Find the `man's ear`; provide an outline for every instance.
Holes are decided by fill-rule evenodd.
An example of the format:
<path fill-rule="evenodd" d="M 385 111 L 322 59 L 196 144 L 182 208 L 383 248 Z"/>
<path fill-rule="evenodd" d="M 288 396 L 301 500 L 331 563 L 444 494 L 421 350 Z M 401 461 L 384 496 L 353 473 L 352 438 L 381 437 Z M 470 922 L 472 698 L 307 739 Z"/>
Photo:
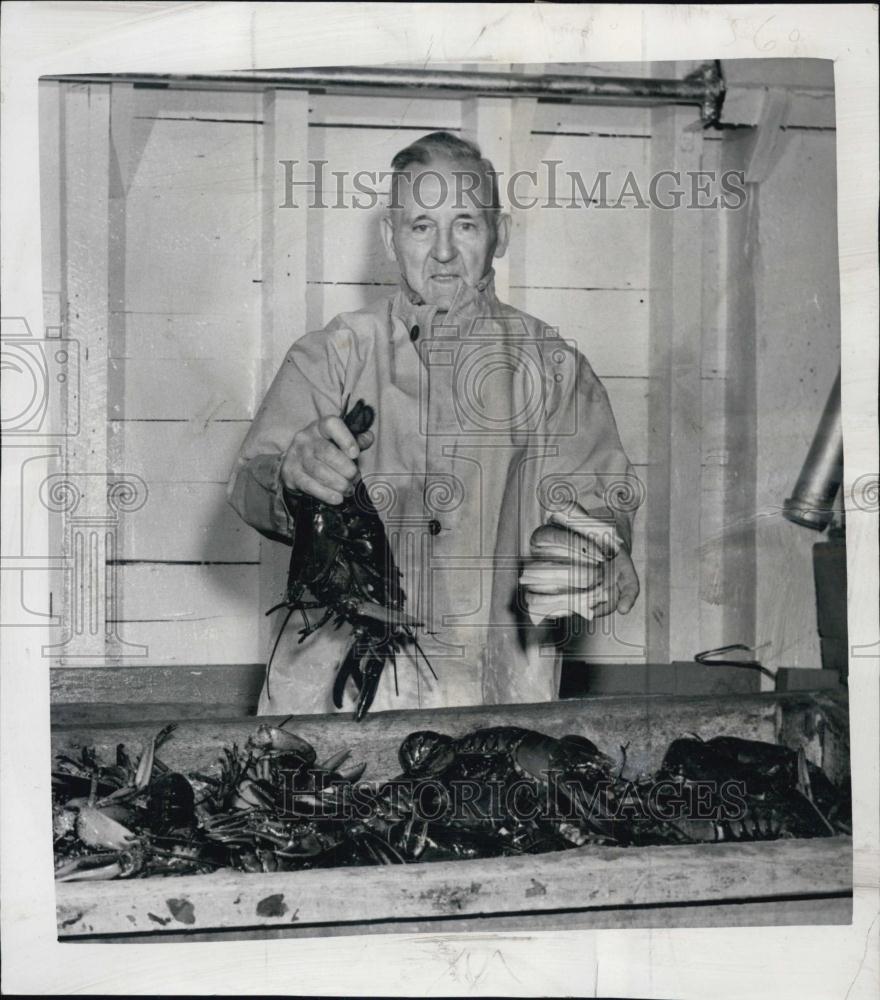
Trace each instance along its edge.
<path fill-rule="evenodd" d="M 496 246 L 493 254 L 495 258 L 502 258 L 507 250 L 510 234 L 511 219 L 509 214 L 502 212 L 498 216 L 496 224 Z"/>
<path fill-rule="evenodd" d="M 393 262 L 397 261 L 397 257 L 393 242 L 394 236 L 394 224 L 390 212 L 382 216 L 381 223 L 381 231 L 383 242 L 388 260 Z"/>

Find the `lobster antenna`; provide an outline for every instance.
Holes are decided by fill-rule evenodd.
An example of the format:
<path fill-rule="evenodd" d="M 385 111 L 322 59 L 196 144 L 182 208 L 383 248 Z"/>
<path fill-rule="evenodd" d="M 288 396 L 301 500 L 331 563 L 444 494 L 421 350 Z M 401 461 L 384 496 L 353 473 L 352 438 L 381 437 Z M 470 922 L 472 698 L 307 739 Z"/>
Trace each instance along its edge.
<path fill-rule="evenodd" d="M 291 606 L 282 624 L 274 644 L 267 664 L 266 683 L 266 690 L 267 698 L 271 698 L 269 681 L 271 668 L 272 663 L 282 636 L 292 614 L 295 609 Z"/>
<path fill-rule="evenodd" d="M 411 633 L 410 637 L 416 648 L 423 658 L 427 666 L 435 680 L 439 680 L 439 679 L 426 655 L 422 649 L 415 635 Z"/>

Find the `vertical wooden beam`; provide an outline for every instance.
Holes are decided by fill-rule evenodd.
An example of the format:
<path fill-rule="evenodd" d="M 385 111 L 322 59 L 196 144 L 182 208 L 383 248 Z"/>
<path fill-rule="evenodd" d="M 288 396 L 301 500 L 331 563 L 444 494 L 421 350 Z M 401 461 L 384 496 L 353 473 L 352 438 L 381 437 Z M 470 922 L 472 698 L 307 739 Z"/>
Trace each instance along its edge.
<path fill-rule="evenodd" d="M 64 555 L 68 565 L 64 604 L 70 628 L 64 643 L 46 650 L 57 654 L 61 665 L 105 659 L 112 651 L 108 643 L 108 584 L 106 567 L 109 511 L 107 470 L 108 283 L 109 265 L 109 85 L 67 85 L 62 90 L 61 123 L 62 193 L 62 293 L 64 334 L 78 344 L 80 368 L 78 390 L 71 387 L 67 399 L 67 421 L 78 421 L 78 433 L 67 435 L 62 474 L 47 481 L 43 498 L 51 510 L 62 514 L 66 525 Z"/>
<path fill-rule="evenodd" d="M 722 643 L 724 607 L 722 599 L 725 582 L 723 573 L 725 476 L 729 457 L 726 445 L 726 413 L 725 409 L 727 284 L 725 279 L 726 249 L 722 236 L 723 209 L 703 211 L 703 317 L 702 380 L 703 429 L 701 455 L 702 470 L 700 528 L 701 545 L 699 567 L 700 586 L 699 635 L 695 640 L 701 650 L 719 647 Z M 704 142 L 703 168 L 718 176 L 721 158 L 721 141 Z"/>
<path fill-rule="evenodd" d="M 278 370 L 290 345 L 307 331 L 306 297 L 307 223 L 310 188 L 295 186 L 296 198 L 287 199 L 283 183 L 285 175 L 280 160 L 295 160 L 294 182 L 309 181 L 308 95 L 302 91 L 268 90 L 263 98 L 262 183 L 262 338 L 261 377 L 256 380 L 259 397 L 254 402 L 255 410 Z M 260 551 L 260 608 L 267 609 L 278 603 L 283 594 L 289 551 L 277 543 L 262 539 Z M 260 615 L 260 649 L 266 656 L 273 622 Z M 290 199 L 296 206 L 286 204 Z"/>
<path fill-rule="evenodd" d="M 69 84 L 64 95 L 63 155 L 64 159 L 64 272 L 68 335 L 78 340 L 82 350 L 79 406 L 80 434 L 69 439 L 66 455 L 66 471 L 102 474 L 106 471 L 107 421 L 108 293 L 109 257 L 109 183 L 110 85 L 79 85 Z M 94 513 L 104 514 L 106 499 L 95 495 Z"/>
<path fill-rule="evenodd" d="M 43 321 L 47 336 L 56 331 L 60 336 L 62 323 L 62 234 L 61 219 L 62 159 L 61 152 L 63 83 L 44 81 L 39 84 L 40 183 L 41 258 L 42 263 Z M 60 433 L 64 429 L 56 424 L 52 426 L 52 433 Z M 57 419 L 60 415 L 56 412 L 48 415 Z"/>
<path fill-rule="evenodd" d="M 131 83 L 112 83 L 111 91 L 111 196 L 127 194 L 137 170 L 153 129 L 155 118 L 148 113 L 138 110 L 144 103 L 138 100 L 138 92 L 143 97 L 144 91 L 137 92 Z"/>
<path fill-rule="evenodd" d="M 511 176 L 521 170 L 538 173 L 542 177 L 539 161 L 541 151 L 548 141 L 548 137 L 541 137 L 539 143 L 532 135 L 537 109 L 537 99 L 515 99 L 510 102 L 511 107 L 510 154 L 509 168 L 510 174 L 504 180 L 502 191 L 502 205 L 511 212 L 511 234 L 509 247 L 506 255 L 508 272 L 508 297 L 510 287 L 523 286 L 528 284 L 526 271 L 528 222 L 532 212 L 540 209 L 517 209 L 510 205 L 505 192 Z M 512 66 L 511 72 L 525 71 L 523 66 Z M 528 190 L 521 184 L 519 190 Z"/>
<path fill-rule="evenodd" d="M 646 593 L 648 661 L 691 660 L 698 640 L 701 455 L 702 212 L 688 207 L 688 171 L 700 170 L 702 133 L 693 127 L 698 121 L 692 109 L 666 107 L 652 111 L 652 174 L 670 170 L 680 174 L 686 195 L 679 208 L 651 208 L 650 320 L 651 328 L 650 358 L 649 445 Z"/>
<path fill-rule="evenodd" d="M 502 188 L 511 170 L 511 144 L 510 140 L 513 114 L 512 102 L 506 99 L 488 98 L 469 98 L 462 101 L 462 136 L 480 146 L 484 156 L 491 160 L 499 176 L 499 182 Z M 509 296 L 509 257 L 494 260 L 496 294 L 506 302 Z"/>
<path fill-rule="evenodd" d="M 126 357 L 127 320 L 128 314 L 126 303 L 130 291 L 126 286 L 126 274 L 130 261 L 127 226 L 129 189 L 153 129 L 154 117 L 143 111 L 143 102 L 138 100 L 138 93 L 143 97 L 144 91 L 136 91 L 131 83 L 113 83 L 109 86 L 110 100 L 109 188 L 108 193 L 109 220 L 108 305 L 110 372 L 108 382 L 108 401 L 110 420 L 108 431 L 108 468 L 121 473 L 125 468 L 124 439 L 121 422 L 113 418 L 125 410 L 124 400 L 125 388 L 124 369 L 117 371 L 115 359 Z"/>
<path fill-rule="evenodd" d="M 266 390 L 293 341 L 305 333 L 306 316 L 305 303 L 307 244 L 307 208 L 310 195 L 307 187 L 296 187 L 295 206 L 287 204 L 284 182 L 285 173 L 279 161 L 296 160 L 293 183 L 309 181 L 308 94 L 299 91 L 269 90 L 263 96 L 262 185 L 263 228 L 262 233 L 262 370 L 261 393 Z"/>
<path fill-rule="evenodd" d="M 107 406 L 106 471 L 113 481 L 141 494 L 133 510 L 148 500 L 149 486 L 138 477 L 126 475 L 127 459 L 121 422 L 115 419 L 125 408 L 126 380 L 118 359 L 126 356 L 127 321 L 128 317 L 126 278 L 128 255 L 128 191 L 153 127 L 153 119 L 147 115 L 138 115 L 138 93 L 130 83 L 109 84 L 109 121 L 107 216 L 108 224 L 107 297 L 108 320 L 107 333 Z M 129 643 L 119 638 L 120 622 L 127 617 L 138 617 L 135 609 L 127 616 L 122 581 L 124 567 L 113 565 L 106 568 L 113 623 L 109 630 L 112 637 L 114 662 L 119 663 L 123 657 L 149 656 L 149 646 Z M 113 549 L 109 556 L 115 559 L 120 553 L 131 551 L 127 534 L 133 526 L 131 519 L 113 517 L 109 526 Z"/>
<path fill-rule="evenodd" d="M 133 85 L 126 83 L 112 83 L 110 87 L 110 125 L 108 206 L 109 212 L 109 238 L 112 248 L 108 263 L 108 336 L 109 340 L 108 405 L 109 416 L 107 454 L 109 468 L 121 473 L 125 466 L 123 423 L 115 418 L 125 410 L 124 401 L 125 388 L 124 369 L 117 371 L 117 359 L 125 357 L 127 318 L 126 304 L 127 222 L 127 192 L 142 149 L 136 149 L 133 132 L 136 96 Z M 118 618 L 125 617 L 121 605 L 117 604 Z M 120 551 L 126 551 L 129 547 L 120 539 Z"/>
<path fill-rule="evenodd" d="M 747 184 L 748 194 L 743 204 L 704 212 L 703 450 L 703 479 L 701 519 L 699 641 L 702 650 L 737 643 L 755 645 L 755 475 L 756 463 L 754 250 L 756 241 L 755 190 Z M 712 158 L 704 164 L 720 178 L 730 171 L 744 171 L 744 134 L 727 132 L 721 142 L 712 142 Z M 751 671 L 740 671 L 736 681 L 738 690 L 758 690 L 760 677 Z"/>
<path fill-rule="evenodd" d="M 462 101 L 462 136 L 480 145 L 484 156 L 491 160 L 498 174 L 502 207 L 509 210 L 505 192 L 509 178 L 517 169 L 537 169 L 535 164 L 523 165 L 531 150 L 530 134 L 536 106 L 535 99 L 469 98 Z M 501 301 L 510 301 L 510 285 L 524 285 L 526 235 L 525 230 L 527 220 L 524 212 L 514 213 L 510 246 L 504 258 L 494 260 L 496 292 Z"/>
<path fill-rule="evenodd" d="M 45 81 L 39 84 L 40 201 L 43 330 L 33 330 L 34 336 L 60 338 L 68 336 L 65 326 L 66 307 L 63 299 L 64 277 L 63 273 L 62 176 L 63 105 L 65 84 Z M 71 391 L 76 392 L 76 380 L 67 379 L 53 388 L 57 406 L 50 405 L 47 413 L 48 431 L 52 436 L 66 433 L 67 397 Z M 49 575 L 49 605 L 53 611 L 52 625 L 60 623 L 59 615 L 64 607 L 66 575 L 61 565 L 55 564 Z M 54 555 L 61 555 L 64 547 L 64 527 L 60 517 L 48 517 L 49 551 Z M 53 443 L 51 458 L 47 465 L 47 472 L 56 473 L 61 469 L 61 447 Z M 78 359 L 74 358 L 70 369 L 78 369 Z"/>

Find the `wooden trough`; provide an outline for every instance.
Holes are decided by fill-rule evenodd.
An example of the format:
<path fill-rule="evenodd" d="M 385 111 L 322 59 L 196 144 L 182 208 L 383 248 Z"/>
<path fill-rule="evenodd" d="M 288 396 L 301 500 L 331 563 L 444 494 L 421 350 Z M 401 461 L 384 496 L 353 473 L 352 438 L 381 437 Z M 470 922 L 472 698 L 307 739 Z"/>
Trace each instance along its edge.
<path fill-rule="evenodd" d="M 382 867 L 347 868 L 253 875 L 227 870 L 208 875 L 58 884 L 57 888 L 58 937 L 65 940 L 195 940 L 256 937 L 288 937 L 346 933 L 557 928 L 802 923 L 847 923 L 851 920 L 852 846 L 848 837 L 738 844 L 637 848 L 588 847 L 543 855 Z M 367 761 L 366 778 L 383 779 L 400 772 L 395 753 L 403 737 L 416 728 L 458 734 L 495 724 L 527 726 L 555 736 L 580 732 L 608 751 L 628 742 L 628 762 L 637 769 L 655 768 L 672 739 L 690 732 L 701 736 L 734 735 L 804 747 L 807 756 L 836 780 L 849 780 L 848 706 L 842 693 L 800 692 L 729 697 L 612 697 L 534 705 L 381 713 L 357 724 L 345 716 L 307 716 L 293 720 L 286 726 L 314 744 L 321 755 L 350 746 L 353 760 Z M 257 723 L 251 718 L 182 722 L 160 755 L 167 764 L 181 770 L 209 768 L 225 743 L 243 744 Z M 60 725 L 53 729 L 53 751 L 94 745 L 101 759 L 112 759 L 118 742 L 135 748 L 169 719 L 134 724 Z"/>

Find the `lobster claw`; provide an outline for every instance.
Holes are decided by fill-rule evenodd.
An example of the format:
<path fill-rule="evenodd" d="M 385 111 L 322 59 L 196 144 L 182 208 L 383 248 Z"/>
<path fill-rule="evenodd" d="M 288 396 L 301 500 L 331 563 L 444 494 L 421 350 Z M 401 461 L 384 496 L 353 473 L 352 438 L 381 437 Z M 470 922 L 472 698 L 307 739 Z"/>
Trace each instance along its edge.
<path fill-rule="evenodd" d="M 355 713 L 355 721 L 361 721 L 372 704 L 378 689 L 379 683 L 384 667 L 384 659 L 378 656 L 372 656 L 368 660 L 364 669 L 364 679 Z"/>
<path fill-rule="evenodd" d="M 337 709 L 342 709 L 344 690 L 349 678 L 353 679 L 358 691 L 362 688 L 364 680 L 360 665 L 361 654 L 355 642 L 349 650 L 337 671 L 337 675 L 333 687 L 332 695 L 334 704 Z"/>
<path fill-rule="evenodd" d="M 351 433 L 356 437 L 371 428 L 376 412 L 362 399 L 358 399 L 352 409 L 348 410 L 349 396 L 345 402 L 341 418 Z"/>
<path fill-rule="evenodd" d="M 366 617 L 393 627 L 410 629 L 421 628 L 423 623 L 399 609 L 385 606 L 373 601 L 366 600 L 358 602 L 355 606 L 355 613 L 360 616 Z"/>

